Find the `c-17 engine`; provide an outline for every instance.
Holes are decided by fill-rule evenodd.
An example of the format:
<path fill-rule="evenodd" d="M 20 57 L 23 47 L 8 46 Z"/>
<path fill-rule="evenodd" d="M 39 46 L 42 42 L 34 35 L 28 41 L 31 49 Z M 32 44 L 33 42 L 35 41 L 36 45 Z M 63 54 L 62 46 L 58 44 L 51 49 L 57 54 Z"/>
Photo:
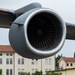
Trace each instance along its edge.
<path fill-rule="evenodd" d="M 38 59 L 43 58 L 54 55 L 55 54 L 61 49 L 64 43 L 66 35 L 66 27 L 64 22 L 60 16 L 54 11 L 50 9 L 42 8 L 34 8 L 36 9 L 32 9 L 24 13 L 15 19 L 15 20 L 12 24 L 10 28 L 9 35 L 9 40 L 11 45 L 16 52 L 22 56 L 25 57 L 33 59 Z"/>

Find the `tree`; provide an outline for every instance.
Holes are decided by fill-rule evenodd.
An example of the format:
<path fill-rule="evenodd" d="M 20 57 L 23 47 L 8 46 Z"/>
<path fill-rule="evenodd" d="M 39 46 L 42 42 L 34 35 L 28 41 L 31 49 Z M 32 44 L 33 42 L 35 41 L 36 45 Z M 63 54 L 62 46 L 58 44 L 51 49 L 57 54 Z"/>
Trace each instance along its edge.
<path fill-rule="evenodd" d="M 2 75 L 2 69 L 0 69 L 0 75 Z"/>
<path fill-rule="evenodd" d="M 31 75 L 43 75 L 42 72 L 43 71 L 36 71 L 36 72 Z"/>
<path fill-rule="evenodd" d="M 26 74 L 26 75 L 30 75 L 30 72 L 29 72 L 27 73 Z"/>
<path fill-rule="evenodd" d="M 24 73 L 22 72 L 20 72 L 20 75 L 24 75 Z"/>
<path fill-rule="evenodd" d="M 59 55 L 55 58 L 56 62 L 56 66 L 59 67 L 58 60 L 62 57 L 62 53 L 61 55 Z"/>

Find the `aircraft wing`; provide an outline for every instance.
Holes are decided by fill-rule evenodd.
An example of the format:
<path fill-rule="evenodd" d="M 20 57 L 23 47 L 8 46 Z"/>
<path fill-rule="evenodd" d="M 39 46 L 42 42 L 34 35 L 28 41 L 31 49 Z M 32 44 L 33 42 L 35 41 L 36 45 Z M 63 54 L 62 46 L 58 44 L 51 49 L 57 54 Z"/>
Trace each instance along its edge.
<path fill-rule="evenodd" d="M 75 24 L 68 23 L 64 23 L 66 24 L 67 31 L 65 32 L 67 32 L 66 39 L 68 39 L 75 40 Z"/>
<path fill-rule="evenodd" d="M 0 9 L 0 27 L 5 28 L 9 28 L 10 27 L 12 22 L 19 16 L 28 11 L 31 9 L 37 8 L 41 8 L 42 7 L 41 4 L 37 3 L 32 3 L 28 5 L 16 10 L 12 11 L 13 10 L 4 9 Z"/>
<path fill-rule="evenodd" d="M 11 24 L 14 20 L 15 19 L 15 15 L 14 11 L 12 11 L 4 9 L 0 9 L 0 27 L 5 28 L 9 28 Z"/>
<path fill-rule="evenodd" d="M 12 23 L 17 17 L 31 9 L 37 8 L 35 7 L 41 8 L 41 5 L 37 3 L 33 3 L 31 4 L 26 6 L 15 11 L 4 9 L 0 9 L 0 27 L 5 28 L 10 28 L 10 27 Z M 67 31 L 66 38 L 66 39 L 70 39 L 75 40 L 75 25 L 70 23 L 65 23 L 65 25 L 67 29 L 66 33 Z"/>

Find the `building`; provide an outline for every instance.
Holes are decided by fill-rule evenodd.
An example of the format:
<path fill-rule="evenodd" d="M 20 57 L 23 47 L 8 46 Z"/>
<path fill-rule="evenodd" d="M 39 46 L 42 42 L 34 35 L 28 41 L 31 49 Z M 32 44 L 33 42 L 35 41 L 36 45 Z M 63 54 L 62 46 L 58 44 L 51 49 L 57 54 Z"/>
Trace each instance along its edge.
<path fill-rule="evenodd" d="M 66 69 L 64 69 L 58 70 L 48 71 L 50 74 L 51 72 L 58 73 L 60 75 L 75 75 L 75 68 L 70 68 Z"/>
<path fill-rule="evenodd" d="M 45 75 L 45 71 L 55 70 L 55 56 L 53 56 L 46 58 L 37 60 L 35 59 L 28 59 L 23 57 L 18 54 L 12 49 L 10 45 L 0 45 L 0 68 L 2 71 L 2 75 L 19 75 L 20 72 L 30 72 L 31 74 L 35 72 L 37 69 L 37 71 L 41 71 L 42 70 Z"/>
<path fill-rule="evenodd" d="M 62 69 L 75 68 L 75 58 L 71 57 L 63 57 L 61 58 L 60 58 L 58 62 L 59 64 L 59 68 Z"/>

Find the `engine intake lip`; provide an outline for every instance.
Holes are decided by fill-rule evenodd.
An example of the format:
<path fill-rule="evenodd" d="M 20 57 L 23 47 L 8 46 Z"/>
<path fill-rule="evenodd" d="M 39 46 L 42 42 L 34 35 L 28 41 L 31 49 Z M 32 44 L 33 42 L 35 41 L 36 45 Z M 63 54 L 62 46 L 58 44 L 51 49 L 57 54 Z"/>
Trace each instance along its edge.
<path fill-rule="evenodd" d="M 59 16 L 60 15 L 56 15 L 58 14 L 54 11 L 49 9 L 41 8 L 37 8 L 34 10 L 33 8 L 33 13 L 30 14 L 26 20 L 24 24 L 24 29 L 25 35 L 26 39 L 25 37 L 26 43 L 27 45 L 30 50 L 35 53 L 39 55 L 46 55 L 44 56 L 48 55 L 46 56 L 54 54 L 60 50 L 64 43 L 66 35 L 66 29 L 65 25 L 63 21 Z M 60 23 L 60 25 L 58 29 L 60 28 L 60 32 L 61 34 L 56 38 L 54 38 L 58 40 L 56 41 L 55 45 L 50 46 L 52 47 L 43 48 L 39 48 L 33 45 L 31 41 L 30 42 L 29 34 L 28 30 L 29 32 L 28 28 L 30 24 L 28 23 L 32 23 L 30 21 L 36 16 L 39 14 L 42 14 L 40 13 L 52 14 L 52 15 L 56 17 L 54 18 L 57 18 Z M 37 33 L 39 36 L 43 34 L 41 30 L 39 29 Z M 59 33 L 58 31 L 57 35 Z M 32 28 L 34 28 L 33 26 Z M 32 39 L 32 38 L 31 37 L 31 39 Z"/>

